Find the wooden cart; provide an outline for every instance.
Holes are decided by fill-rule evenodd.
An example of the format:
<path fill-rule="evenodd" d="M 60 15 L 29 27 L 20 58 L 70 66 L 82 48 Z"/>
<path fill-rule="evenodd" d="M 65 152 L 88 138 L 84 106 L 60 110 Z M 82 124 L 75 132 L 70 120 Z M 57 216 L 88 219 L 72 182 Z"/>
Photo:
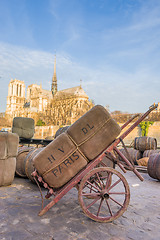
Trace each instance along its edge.
<path fill-rule="evenodd" d="M 143 181 L 143 178 L 140 174 L 136 169 L 134 165 L 129 159 L 129 154 L 128 159 L 124 156 L 118 148 L 117 145 L 121 142 L 124 148 L 123 139 L 153 110 L 158 106 L 153 104 L 146 113 L 139 117 L 137 121 L 122 134 L 97 157 L 93 160 L 83 169 L 66 184 L 59 189 L 50 188 L 48 184 L 39 176 L 37 171 L 35 170 L 32 174 L 35 180 L 39 187 L 41 193 L 42 201 L 42 208 L 38 215 L 41 216 L 44 214 L 65 195 L 68 191 L 74 187 L 76 187 L 78 191 L 78 196 L 79 202 L 82 208 L 84 213 L 90 218 L 96 221 L 101 222 L 109 222 L 114 220 L 122 215 L 126 210 L 129 204 L 130 198 L 130 190 L 127 181 L 123 175 L 118 171 L 113 168 L 109 167 L 102 162 L 105 156 L 119 166 L 122 171 L 126 174 L 126 167 L 133 171 L 140 180 Z M 47 189 L 47 193 L 46 198 L 50 198 L 52 195 L 53 199 L 43 208 L 43 197 L 39 182 Z M 120 129 L 124 129 L 137 115 L 131 119 L 126 122 Z"/>

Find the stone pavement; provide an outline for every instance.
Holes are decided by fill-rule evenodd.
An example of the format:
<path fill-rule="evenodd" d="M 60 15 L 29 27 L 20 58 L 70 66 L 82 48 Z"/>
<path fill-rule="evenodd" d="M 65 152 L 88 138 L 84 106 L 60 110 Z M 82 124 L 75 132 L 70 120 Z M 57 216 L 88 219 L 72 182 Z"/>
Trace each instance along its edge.
<path fill-rule="evenodd" d="M 128 182 L 130 187 L 131 195 L 130 203 L 126 212 L 112 223 L 101 223 L 95 222 L 88 218 L 83 212 L 78 201 L 78 196 L 76 188 L 71 189 L 63 198 L 44 215 L 41 217 L 37 216 L 41 206 L 41 199 L 39 191 L 36 185 L 32 183 L 27 179 L 20 178 L 16 177 L 12 185 L 7 187 L 0 187 L 0 240 L 71 240 L 125 240 L 129 239 L 134 240 L 160 240 L 160 182 L 157 181 L 149 177 L 147 173 L 141 173 L 145 180 L 143 183 L 131 172 L 129 171 L 124 175 Z M 48 203 L 49 199 L 44 201 Z"/>

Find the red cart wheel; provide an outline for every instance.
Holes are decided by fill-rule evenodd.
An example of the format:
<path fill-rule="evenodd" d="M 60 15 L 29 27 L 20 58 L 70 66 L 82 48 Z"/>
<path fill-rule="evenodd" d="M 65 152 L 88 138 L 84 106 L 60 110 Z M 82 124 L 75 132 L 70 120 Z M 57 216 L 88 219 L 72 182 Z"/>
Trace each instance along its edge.
<path fill-rule="evenodd" d="M 106 167 L 100 167 L 92 170 L 82 179 L 79 188 L 79 201 L 82 208 L 85 214 L 90 218 L 96 221 L 101 222 L 110 222 L 116 219 L 122 215 L 126 210 L 128 206 L 130 199 L 130 193 L 129 186 L 126 180 L 123 175 L 114 169 Z"/>

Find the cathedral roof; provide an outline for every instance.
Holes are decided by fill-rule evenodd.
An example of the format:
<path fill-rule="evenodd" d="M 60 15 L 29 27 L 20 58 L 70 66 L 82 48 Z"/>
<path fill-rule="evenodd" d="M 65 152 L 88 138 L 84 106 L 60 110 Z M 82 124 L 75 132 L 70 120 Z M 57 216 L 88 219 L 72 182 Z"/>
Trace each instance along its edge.
<path fill-rule="evenodd" d="M 52 94 L 51 91 L 42 89 L 42 91 L 41 89 L 42 93 L 41 91 L 42 95 L 46 96 L 50 98 L 52 98 Z"/>
<path fill-rule="evenodd" d="M 54 98 L 70 97 L 72 96 L 77 97 L 81 97 L 88 98 L 88 96 L 82 88 L 81 86 L 77 86 L 77 87 L 70 88 L 58 91 L 54 96 Z"/>
<path fill-rule="evenodd" d="M 40 85 L 34 84 L 32 84 L 28 86 L 27 90 L 32 89 L 32 94 L 34 94 L 38 97 L 42 96 L 40 97 L 46 97 L 51 99 L 52 97 L 52 92 L 48 90 L 42 89 L 42 86 Z"/>
<path fill-rule="evenodd" d="M 24 81 L 16 79 L 11 79 L 10 83 L 8 84 L 15 83 L 13 82 L 18 83 L 24 84 Z"/>

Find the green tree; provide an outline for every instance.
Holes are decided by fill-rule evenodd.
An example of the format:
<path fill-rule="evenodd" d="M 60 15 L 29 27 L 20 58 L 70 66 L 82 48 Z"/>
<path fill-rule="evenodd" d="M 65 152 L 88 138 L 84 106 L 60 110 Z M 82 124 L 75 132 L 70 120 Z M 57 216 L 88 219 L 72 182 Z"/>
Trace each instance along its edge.
<path fill-rule="evenodd" d="M 46 125 L 45 122 L 40 119 L 39 119 L 36 124 L 36 126 L 45 126 Z"/>
<path fill-rule="evenodd" d="M 152 121 L 143 121 L 138 125 L 140 125 L 141 131 L 142 136 L 147 136 L 148 134 L 149 127 L 151 124 L 152 126 L 154 122 Z"/>

